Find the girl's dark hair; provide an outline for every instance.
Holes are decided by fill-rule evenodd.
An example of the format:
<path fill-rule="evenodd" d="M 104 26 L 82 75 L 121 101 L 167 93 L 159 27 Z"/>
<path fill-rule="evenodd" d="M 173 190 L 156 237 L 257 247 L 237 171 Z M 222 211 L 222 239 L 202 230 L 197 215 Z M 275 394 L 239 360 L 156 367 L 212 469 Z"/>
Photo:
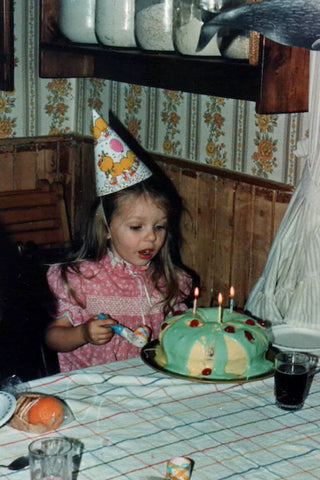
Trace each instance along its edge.
<path fill-rule="evenodd" d="M 80 273 L 80 263 L 85 260 L 98 261 L 105 255 L 108 245 L 108 226 L 111 222 L 112 217 L 121 206 L 123 202 L 132 197 L 148 196 L 152 198 L 158 206 L 167 213 L 167 233 L 165 243 L 157 255 L 153 258 L 151 266 L 151 277 L 157 290 L 164 296 L 163 307 L 164 314 L 171 313 L 175 298 L 184 294 L 179 290 L 177 274 L 179 270 L 185 269 L 181 261 L 180 250 L 182 240 L 180 226 L 180 222 L 183 209 L 182 200 L 171 181 L 164 175 L 153 175 L 147 179 L 130 187 L 97 199 L 93 205 L 78 249 L 72 253 L 67 261 L 61 265 L 61 272 L 64 280 L 68 286 L 70 292 L 76 300 L 77 298 L 76 292 L 72 290 L 67 279 L 67 271 L 71 270 Z M 164 277 L 165 287 L 160 283 Z"/>

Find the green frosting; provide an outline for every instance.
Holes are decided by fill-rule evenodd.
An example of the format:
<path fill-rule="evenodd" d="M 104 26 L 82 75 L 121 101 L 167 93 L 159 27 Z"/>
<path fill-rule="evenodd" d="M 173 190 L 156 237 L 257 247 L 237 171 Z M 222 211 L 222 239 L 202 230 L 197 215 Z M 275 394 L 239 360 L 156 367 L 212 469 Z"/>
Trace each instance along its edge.
<path fill-rule="evenodd" d="M 155 362 L 169 371 L 187 376 L 220 380 L 249 378 L 267 373 L 272 369 L 273 363 L 266 359 L 269 342 L 264 328 L 259 322 L 246 315 L 236 312 L 223 311 L 223 317 L 221 322 L 217 321 L 218 308 L 198 308 L 194 316 L 191 309 L 177 316 L 168 317 L 162 325 L 162 329 L 159 336 L 159 344 L 156 349 Z"/>

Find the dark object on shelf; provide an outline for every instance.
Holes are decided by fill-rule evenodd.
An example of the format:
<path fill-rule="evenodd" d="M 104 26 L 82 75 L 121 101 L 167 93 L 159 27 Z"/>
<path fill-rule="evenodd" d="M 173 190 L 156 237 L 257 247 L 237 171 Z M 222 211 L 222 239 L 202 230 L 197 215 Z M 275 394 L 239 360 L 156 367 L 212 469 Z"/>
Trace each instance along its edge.
<path fill-rule="evenodd" d="M 228 8 L 221 12 L 213 12 L 202 9 L 202 19 L 204 23 L 201 30 L 197 51 L 202 51 L 221 27 L 236 28 L 242 30 L 254 30 L 264 35 L 268 38 L 283 45 L 300 47 L 312 50 L 320 50 L 319 34 L 320 30 L 320 4 L 318 0 L 272 0 L 250 3 L 232 8 Z M 303 28 L 301 28 L 301 23 L 303 19 Z"/>

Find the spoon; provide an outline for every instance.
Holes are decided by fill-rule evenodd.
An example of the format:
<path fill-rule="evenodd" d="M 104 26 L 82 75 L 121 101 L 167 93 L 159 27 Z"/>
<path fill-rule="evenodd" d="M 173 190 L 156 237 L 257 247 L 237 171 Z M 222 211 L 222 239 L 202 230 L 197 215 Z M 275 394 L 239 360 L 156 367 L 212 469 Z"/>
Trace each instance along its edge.
<path fill-rule="evenodd" d="M 8 465 L 6 465 L 0 464 L 0 467 L 7 468 L 10 470 L 19 470 L 24 468 L 28 466 L 29 464 L 29 457 L 27 456 L 22 456 L 17 458 Z"/>

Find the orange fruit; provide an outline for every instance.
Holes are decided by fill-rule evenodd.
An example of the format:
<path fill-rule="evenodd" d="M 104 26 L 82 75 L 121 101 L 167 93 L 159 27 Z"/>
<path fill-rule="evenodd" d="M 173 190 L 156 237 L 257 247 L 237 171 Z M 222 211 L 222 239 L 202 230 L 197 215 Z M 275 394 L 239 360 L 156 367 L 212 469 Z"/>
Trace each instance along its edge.
<path fill-rule="evenodd" d="M 59 427 L 63 420 L 64 416 L 64 411 L 61 402 L 57 399 L 51 396 L 45 396 L 41 397 L 33 404 L 28 413 L 28 420 L 30 424 L 36 425 L 40 424 L 44 425 L 50 429 L 54 429 Z"/>

